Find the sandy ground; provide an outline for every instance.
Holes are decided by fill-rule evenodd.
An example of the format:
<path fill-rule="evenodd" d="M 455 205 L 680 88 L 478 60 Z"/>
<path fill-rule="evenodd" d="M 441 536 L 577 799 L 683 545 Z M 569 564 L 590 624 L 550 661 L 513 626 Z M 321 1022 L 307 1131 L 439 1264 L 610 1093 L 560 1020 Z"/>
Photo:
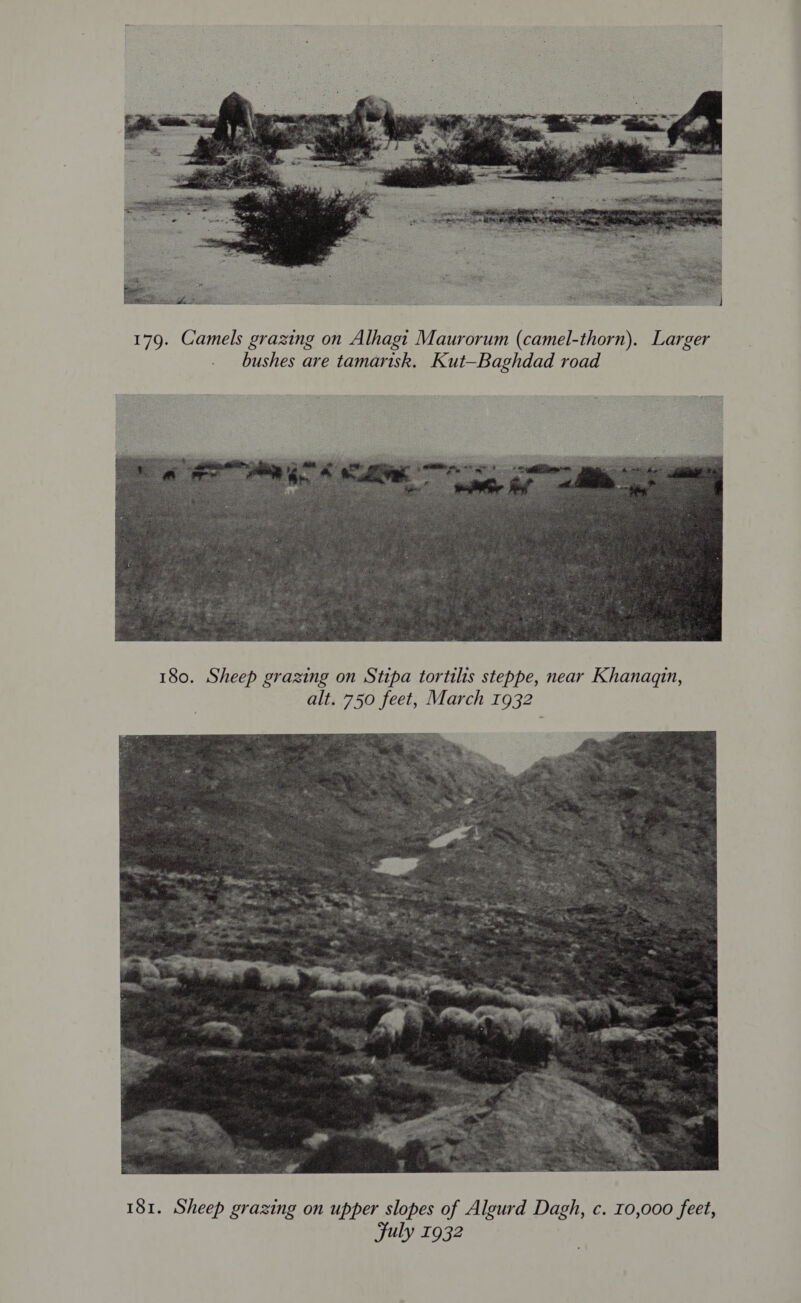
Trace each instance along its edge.
<path fill-rule="evenodd" d="M 306 146 L 280 153 L 283 183 L 318 186 L 324 191 L 368 191 L 373 197 L 372 212 L 321 266 L 283 268 L 237 248 L 240 233 L 230 203 L 241 191 L 192 191 L 178 184 L 191 170 L 186 159 L 200 133 L 196 126 L 141 133 L 126 143 L 125 296 L 129 303 L 264 304 L 524 304 L 717 305 L 721 299 L 721 225 L 687 223 L 691 213 L 720 211 L 722 158 L 719 154 L 682 154 L 673 172 L 638 175 L 606 172 L 568 182 L 531 182 L 502 167 L 475 168 L 475 185 L 414 190 L 383 187 L 381 172 L 415 156 L 411 141 L 386 149 L 361 168 L 313 161 Z M 637 140 L 638 136 L 609 126 L 546 139 L 573 147 L 605 133 Z M 609 228 L 574 224 L 588 209 L 609 211 Z M 611 224 L 623 210 L 654 218 L 639 226 Z M 641 137 L 659 149 L 666 143 L 662 135 Z"/>

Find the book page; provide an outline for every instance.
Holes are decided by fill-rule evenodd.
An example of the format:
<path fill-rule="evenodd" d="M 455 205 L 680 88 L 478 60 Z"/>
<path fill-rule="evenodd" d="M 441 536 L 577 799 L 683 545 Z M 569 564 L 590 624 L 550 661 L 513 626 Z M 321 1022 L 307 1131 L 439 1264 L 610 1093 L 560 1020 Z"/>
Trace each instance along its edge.
<path fill-rule="evenodd" d="M 101 6 L 6 10 L 11 116 L 4 365 L 12 419 L 6 475 L 8 802 L 7 942 L 9 1003 L 6 1298 L 25 1303 L 64 1299 L 471 1298 L 754 1299 L 796 1298 L 798 991 L 797 783 L 798 323 L 796 28 L 790 3 L 602 4 L 476 7 L 367 4 Z"/>

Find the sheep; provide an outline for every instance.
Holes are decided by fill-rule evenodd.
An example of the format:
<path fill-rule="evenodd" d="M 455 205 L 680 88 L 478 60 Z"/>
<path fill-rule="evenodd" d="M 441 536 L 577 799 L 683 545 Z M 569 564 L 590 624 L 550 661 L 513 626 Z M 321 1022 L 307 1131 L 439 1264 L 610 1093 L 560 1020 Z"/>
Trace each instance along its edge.
<path fill-rule="evenodd" d="M 157 958 L 154 963 L 160 974 L 163 978 L 177 978 L 181 970 L 188 962 L 182 955 L 172 955 L 165 958 Z"/>
<path fill-rule="evenodd" d="M 458 1001 L 463 1001 L 468 995 L 467 989 L 462 983 L 454 981 L 446 981 L 430 986 L 427 992 L 427 1001 L 432 1008 L 438 1007 L 443 1008 L 453 1004 Z"/>
<path fill-rule="evenodd" d="M 311 1001 L 323 1002 L 366 1003 L 366 997 L 362 992 L 351 990 L 315 990 L 309 997 Z"/>
<path fill-rule="evenodd" d="M 635 1028 L 623 1026 L 617 1026 L 600 1029 L 589 1033 L 589 1038 L 614 1051 L 629 1049 L 640 1041 L 640 1032 Z"/>
<path fill-rule="evenodd" d="M 582 1019 L 587 1030 L 592 1031 L 611 1026 L 613 1020 L 612 1013 L 608 999 L 578 1000 L 576 1007 L 578 1013 Z"/>
<path fill-rule="evenodd" d="M 123 960 L 121 964 L 120 977 L 121 981 L 141 984 L 142 978 L 160 978 L 159 969 L 148 959 L 144 957 L 134 956 Z"/>
<path fill-rule="evenodd" d="M 364 1048 L 378 1057 L 388 1057 L 395 1048 L 399 1048 L 403 1036 L 405 1021 L 405 1010 L 401 1008 L 395 1008 L 385 1012 L 369 1034 Z"/>
<path fill-rule="evenodd" d="M 391 1010 L 400 1009 L 405 1012 L 410 1009 L 414 1009 L 418 1013 L 423 1028 L 427 1029 L 433 1026 L 435 1019 L 433 1012 L 426 1006 L 414 1001 L 391 995 L 383 994 L 375 998 L 368 1013 L 365 1025 L 367 1030 L 371 1031 L 380 1021 L 384 1014 Z"/>
<path fill-rule="evenodd" d="M 626 1006 L 618 1003 L 617 1008 L 618 1015 L 617 1019 L 618 1025 L 641 1029 L 647 1027 L 656 1010 L 657 1006 L 653 1004 Z"/>
<path fill-rule="evenodd" d="M 527 1010 L 535 1010 L 549 1011 L 553 1013 L 559 1026 L 565 1028 L 583 1028 L 585 1024 L 578 1010 L 576 1003 L 567 996 L 541 996 L 531 997 L 527 1006 Z"/>
<path fill-rule="evenodd" d="M 477 1040 L 479 1029 L 478 1021 L 475 1015 L 462 1008 L 451 1006 L 442 1010 L 437 1021 L 437 1029 L 442 1036 L 460 1035 Z"/>
<path fill-rule="evenodd" d="M 299 989 L 301 984 L 301 980 L 299 972 L 295 965 L 273 965 L 272 968 L 277 977 L 278 989 L 295 991 Z"/>
<path fill-rule="evenodd" d="M 387 975 L 379 974 L 370 977 L 365 984 L 364 989 L 366 995 L 373 996 L 386 993 L 395 994 L 397 991 L 398 980 Z"/>
<path fill-rule="evenodd" d="M 496 1008 L 476 1016 L 479 1026 L 479 1040 L 486 1042 L 496 1053 L 506 1056 L 514 1049 L 519 1039 L 523 1023 L 522 1016 L 518 1010 Z"/>
<path fill-rule="evenodd" d="M 536 1066 L 546 1067 L 551 1054 L 555 1049 L 560 1037 L 560 1030 L 556 1015 L 553 1011 L 544 1009 L 530 1009 L 524 1014 L 516 1052 L 521 1060 Z"/>
<path fill-rule="evenodd" d="M 202 1025 L 198 1031 L 198 1038 L 206 1043 L 217 1046 L 236 1049 L 241 1042 L 243 1034 L 241 1030 L 231 1023 L 223 1021 L 210 1020 Z"/>
<path fill-rule="evenodd" d="M 404 1019 L 401 1040 L 402 1049 L 418 1049 L 424 1029 L 424 1017 L 421 1009 L 415 1004 L 408 1004 L 404 1010 Z"/>
<path fill-rule="evenodd" d="M 507 1007 L 511 1001 L 499 991 L 488 987 L 479 985 L 470 988 L 467 992 L 464 1006 L 475 1009 L 480 1006 Z"/>

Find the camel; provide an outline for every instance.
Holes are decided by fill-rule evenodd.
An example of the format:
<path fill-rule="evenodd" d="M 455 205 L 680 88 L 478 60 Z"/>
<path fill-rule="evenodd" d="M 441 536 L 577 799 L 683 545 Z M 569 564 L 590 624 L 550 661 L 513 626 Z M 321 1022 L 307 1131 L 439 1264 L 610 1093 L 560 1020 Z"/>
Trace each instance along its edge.
<path fill-rule="evenodd" d="M 349 120 L 354 126 L 358 126 L 363 136 L 367 137 L 367 123 L 383 123 L 387 138 L 386 149 L 391 141 L 395 140 L 395 147 L 398 147 L 395 115 L 391 104 L 385 99 L 371 95 L 359 99 L 353 111 L 349 116 Z"/>
<path fill-rule="evenodd" d="M 241 127 L 249 139 L 253 140 L 255 135 L 252 104 L 237 92 L 232 92 L 223 99 L 220 106 L 217 123 L 213 135 L 214 139 L 220 141 L 228 141 L 230 128 L 230 143 L 234 144 L 237 128 Z"/>
<path fill-rule="evenodd" d="M 718 149 L 722 151 L 722 91 L 705 91 L 698 98 L 690 110 L 671 125 L 667 130 L 670 147 L 676 143 L 682 131 L 699 117 L 707 119 L 712 138 Z"/>

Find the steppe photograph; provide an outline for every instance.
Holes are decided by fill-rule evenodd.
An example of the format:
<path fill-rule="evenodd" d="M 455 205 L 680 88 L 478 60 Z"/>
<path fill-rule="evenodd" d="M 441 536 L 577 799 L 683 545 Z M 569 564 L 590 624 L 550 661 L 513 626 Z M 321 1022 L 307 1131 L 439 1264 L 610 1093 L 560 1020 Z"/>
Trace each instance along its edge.
<path fill-rule="evenodd" d="M 715 397 L 453 397 L 120 395 L 117 408 L 116 636 L 123 641 L 716 641 L 721 635 L 723 401 Z"/>
<path fill-rule="evenodd" d="M 633 1171 L 714 1169 L 717 1165 L 716 794 L 715 736 L 701 731 L 616 734 L 141 736 L 120 739 L 122 1167 L 127 1173 L 166 1172 Z"/>
<path fill-rule="evenodd" d="M 434 304 L 717 305 L 721 302 L 722 56 L 720 27 L 168 27 L 131 26 L 126 29 L 125 190 L 125 301 L 131 303 L 254 304 Z"/>

